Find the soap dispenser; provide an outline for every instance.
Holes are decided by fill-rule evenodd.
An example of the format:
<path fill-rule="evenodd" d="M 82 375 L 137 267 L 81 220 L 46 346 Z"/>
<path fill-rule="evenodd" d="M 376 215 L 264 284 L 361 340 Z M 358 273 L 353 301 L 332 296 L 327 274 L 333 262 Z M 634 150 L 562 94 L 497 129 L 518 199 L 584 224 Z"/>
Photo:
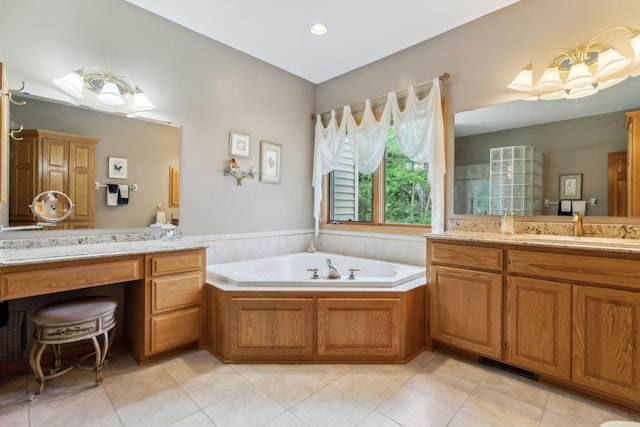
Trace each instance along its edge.
<path fill-rule="evenodd" d="M 504 234 L 513 234 L 514 232 L 514 220 L 513 216 L 514 214 L 514 210 L 510 209 L 507 208 L 504 215 L 501 220 L 501 232 Z"/>

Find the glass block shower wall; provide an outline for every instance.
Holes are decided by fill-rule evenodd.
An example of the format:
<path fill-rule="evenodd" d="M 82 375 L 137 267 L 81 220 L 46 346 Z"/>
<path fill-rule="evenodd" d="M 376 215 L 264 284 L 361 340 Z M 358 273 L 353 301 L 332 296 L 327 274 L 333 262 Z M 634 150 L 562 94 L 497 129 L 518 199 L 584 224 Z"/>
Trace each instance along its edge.
<path fill-rule="evenodd" d="M 516 215 L 542 215 L 542 181 L 543 159 L 542 154 L 532 146 L 512 146 L 510 147 L 495 148 L 490 150 L 490 198 L 489 203 L 491 215 L 504 215 L 506 209 L 514 209 Z"/>
<path fill-rule="evenodd" d="M 489 215 L 489 209 L 490 167 L 489 163 L 469 165 L 456 166 L 454 170 L 454 214 Z"/>

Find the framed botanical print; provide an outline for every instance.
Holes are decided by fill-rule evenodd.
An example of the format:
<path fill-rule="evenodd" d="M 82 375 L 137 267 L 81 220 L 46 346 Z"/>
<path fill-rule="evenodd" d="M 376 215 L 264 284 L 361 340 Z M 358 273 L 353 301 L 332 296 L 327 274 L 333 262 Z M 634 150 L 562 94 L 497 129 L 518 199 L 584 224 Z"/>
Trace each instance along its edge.
<path fill-rule="evenodd" d="M 260 160 L 260 181 L 267 183 L 281 183 L 281 167 L 282 147 L 281 145 L 264 141 L 261 141 Z"/>

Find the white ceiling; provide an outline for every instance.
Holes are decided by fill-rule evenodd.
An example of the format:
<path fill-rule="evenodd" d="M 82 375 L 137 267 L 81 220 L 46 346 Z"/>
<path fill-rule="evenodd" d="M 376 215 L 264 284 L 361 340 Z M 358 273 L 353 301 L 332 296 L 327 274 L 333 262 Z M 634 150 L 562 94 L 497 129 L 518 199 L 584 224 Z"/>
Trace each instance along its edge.
<path fill-rule="evenodd" d="M 208 37 L 317 84 L 376 61 L 516 2 L 520 0 L 398 0 L 392 1 L 372 0 L 182 0 L 125 0 L 131 3 Z M 317 23 L 326 24 L 328 33 L 319 37 L 311 34 L 308 28 Z"/>

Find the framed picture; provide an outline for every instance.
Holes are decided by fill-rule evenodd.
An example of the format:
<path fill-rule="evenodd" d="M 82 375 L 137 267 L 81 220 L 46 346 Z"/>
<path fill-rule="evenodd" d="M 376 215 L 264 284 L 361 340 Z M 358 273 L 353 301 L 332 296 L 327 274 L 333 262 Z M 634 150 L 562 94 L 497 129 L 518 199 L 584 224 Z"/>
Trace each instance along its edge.
<path fill-rule="evenodd" d="M 582 200 L 582 174 L 565 174 L 559 176 L 559 200 Z"/>
<path fill-rule="evenodd" d="M 281 145 L 263 141 L 261 141 L 260 160 L 260 181 L 267 183 L 280 183 L 282 147 Z"/>
<path fill-rule="evenodd" d="M 179 206 L 179 166 L 169 166 L 169 207 L 175 207 Z"/>
<path fill-rule="evenodd" d="M 108 160 L 108 178 L 124 179 L 128 178 L 127 177 L 127 158 L 109 157 Z"/>
<path fill-rule="evenodd" d="M 230 132 L 229 143 L 229 155 L 233 157 L 243 157 L 248 158 L 250 151 L 249 152 L 250 144 L 250 136 L 235 132 Z"/>

